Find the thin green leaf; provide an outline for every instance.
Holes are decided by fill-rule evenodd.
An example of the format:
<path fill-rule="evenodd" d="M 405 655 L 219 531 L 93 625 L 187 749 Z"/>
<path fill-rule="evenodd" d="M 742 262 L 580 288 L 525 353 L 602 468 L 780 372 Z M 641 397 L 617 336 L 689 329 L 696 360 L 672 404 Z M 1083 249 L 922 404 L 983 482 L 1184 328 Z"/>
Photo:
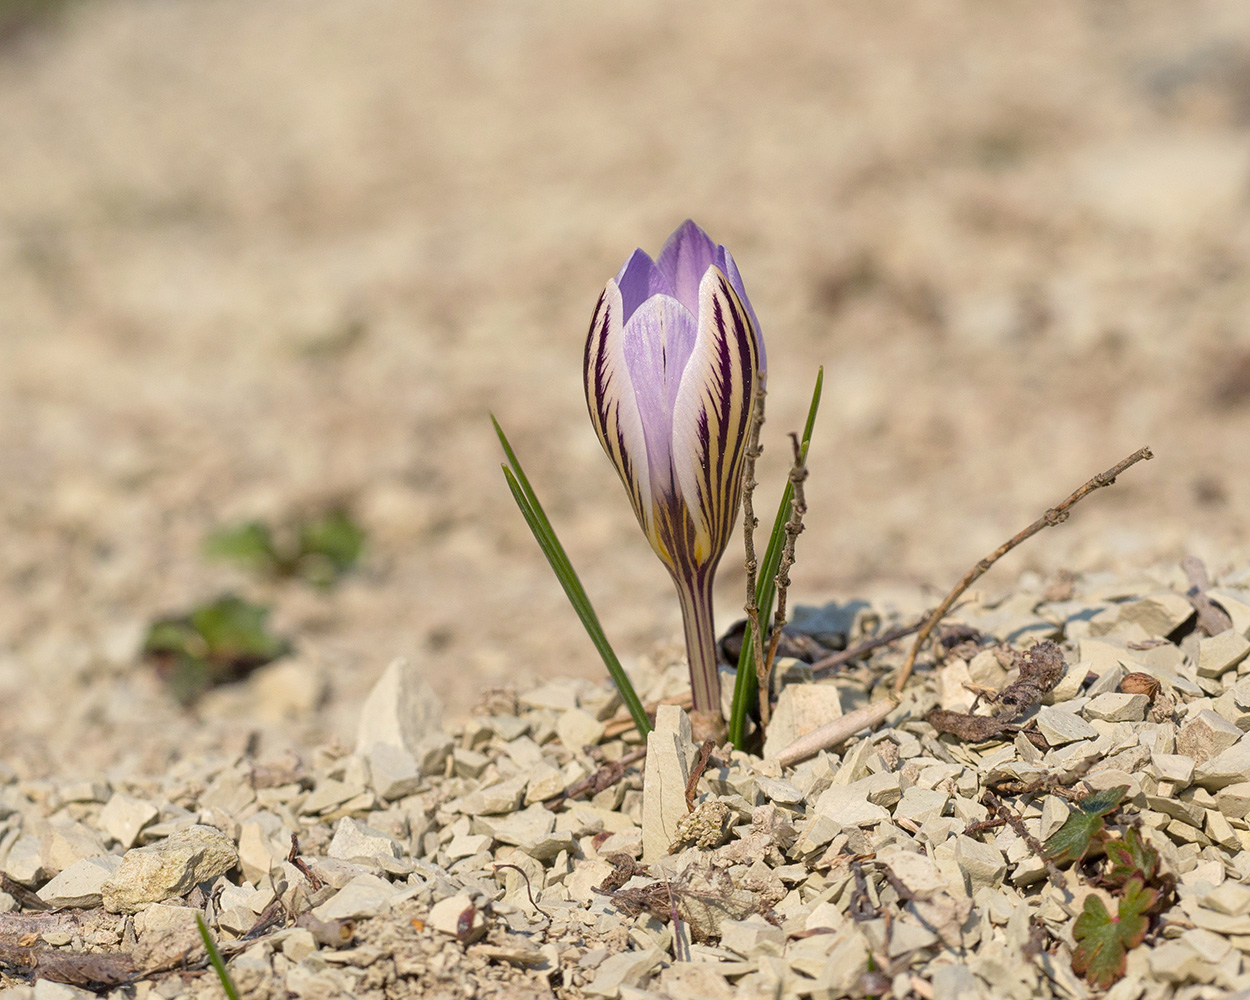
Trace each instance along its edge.
<path fill-rule="evenodd" d="M 523 470 L 519 461 L 497 420 L 490 416 L 509 463 L 502 467 L 505 479 L 516 503 L 590 638 L 604 662 L 640 734 L 645 736 L 651 729 L 647 715 L 635 690 L 604 632 L 586 592 Z"/>
<path fill-rule="evenodd" d="M 1100 897 L 1092 894 L 1086 898 L 1083 911 L 1074 924 L 1073 935 L 1077 945 L 1072 958 L 1073 970 L 1098 989 L 1106 989 L 1125 975 L 1127 950 L 1140 945 L 1149 927 L 1149 915 L 1160 896 L 1156 890 L 1146 887 L 1138 875 L 1128 881 L 1123 895 L 1118 902 L 1117 915 L 1112 918 Z"/>
<path fill-rule="evenodd" d="M 1128 786 L 1119 785 L 1090 795 L 1073 810 L 1062 827 L 1047 840 L 1044 849 L 1045 858 L 1058 864 L 1079 861 L 1105 840 L 1104 817 L 1118 808 L 1128 791 Z"/>
<path fill-rule="evenodd" d="M 202 915 L 197 912 L 196 917 L 199 932 L 208 954 L 211 963 L 229 1000 L 239 1000 L 239 993 L 227 969 L 222 956 L 211 936 Z"/>
<path fill-rule="evenodd" d="M 764 557 L 759 566 L 756 590 L 756 599 L 760 622 L 766 622 L 772 613 L 776 590 L 775 578 L 784 548 L 784 527 L 790 516 L 794 487 L 787 481 L 781 500 Z M 745 733 L 745 723 L 752 697 L 758 689 L 754 666 L 754 634 L 749 622 L 744 635 L 738 665 L 729 728 L 729 737 L 734 746 L 741 750 Z M 801 456 L 805 461 L 819 407 L 823 383 L 823 365 L 818 371 L 801 443 Z"/>

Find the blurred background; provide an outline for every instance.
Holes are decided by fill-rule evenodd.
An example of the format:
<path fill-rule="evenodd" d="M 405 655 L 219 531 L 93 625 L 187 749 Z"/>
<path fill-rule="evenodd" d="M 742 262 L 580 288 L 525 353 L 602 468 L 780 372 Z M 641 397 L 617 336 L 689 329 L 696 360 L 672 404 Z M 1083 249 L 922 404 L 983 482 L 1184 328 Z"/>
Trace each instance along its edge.
<path fill-rule="evenodd" d="M 767 338 L 770 392 L 759 509 L 774 510 L 789 454 L 784 433 L 799 428 L 818 364 L 827 372 L 792 601 L 870 599 L 902 584 L 943 593 L 969 565 L 1091 476 L 1147 443 L 1157 455 L 1003 562 L 984 583 L 1007 589 L 1022 571 L 1129 571 L 1197 553 L 1217 572 L 1245 561 L 1250 480 L 1250 25 L 1243 2 L 1003 2 L 745 4 L 227 0 L 0 0 L 0 753 L 31 773 L 82 760 L 99 767 L 158 767 L 202 741 L 241 741 L 252 731 L 350 741 L 361 697 L 393 656 L 415 659 L 454 714 L 467 712 L 485 687 L 563 674 L 599 678 L 603 669 L 506 492 L 487 411 L 502 420 L 626 662 L 679 634 L 679 609 L 587 421 L 580 379 L 581 350 L 597 292 L 637 245 L 653 253 L 687 215 L 734 252 Z M 149 625 L 229 590 L 272 609 L 269 626 L 295 647 L 282 666 L 184 712 L 137 655 Z M 240 521 L 283 523 L 326 509 L 348 510 L 367 538 L 361 562 L 331 588 L 266 577 L 205 556 L 206 535 Z M 721 626 L 739 615 L 743 573 L 729 554 L 717 590 Z"/>

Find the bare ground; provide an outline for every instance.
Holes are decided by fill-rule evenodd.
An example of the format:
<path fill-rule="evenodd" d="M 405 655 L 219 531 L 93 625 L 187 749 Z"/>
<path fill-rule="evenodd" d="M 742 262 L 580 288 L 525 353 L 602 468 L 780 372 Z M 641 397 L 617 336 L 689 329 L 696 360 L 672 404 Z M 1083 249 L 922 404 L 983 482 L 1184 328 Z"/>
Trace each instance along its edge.
<path fill-rule="evenodd" d="M 943 590 L 972 562 L 1085 479 L 1146 443 L 1158 456 L 998 567 L 986 585 L 1008 587 L 1021 569 L 1123 570 L 1196 552 L 1216 571 L 1246 561 L 1250 464 L 1250 26 L 1241 3 L 794 3 L 762 14 L 755 5 L 476 3 L 93 0 L 2 33 L 0 92 L 0 753 L 20 770 L 161 768 L 169 753 L 240 742 L 253 729 L 302 744 L 350 735 L 361 697 L 392 656 L 414 657 L 454 711 L 466 711 L 484 686 L 556 674 L 598 675 L 602 669 L 514 508 L 499 475 L 488 409 L 507 426 L 616 644 L 627 660 L 678 630 L 677 606 L 583 414 L 579 355 L 596 292 L 637 244 L 652 250 L 688 214 L 734 250 L 768 339 L 771 390 L 762 507 L 769 509 L 784 473 L 783 431 L 798 427 L 817 364 L 827 370 L 794 597 L 811 602 L 917 585 Z M 211 702 L 198 719 L 178 713 L 133 653 L 147 621 L 231 587 L 275 604 L 277 627 L 298 641 L 301 685 L 328 685 L 328 699 L 245 689 Z M 352 503 L 371 534 L 367 568 L 329 597 L 257 583 L 200 555 L 203 534 L 225 520 L 274 516 L 339 499 Z M 717 596 L 723 625 L 740 606 L 741 570 L 727 564 Z"/>

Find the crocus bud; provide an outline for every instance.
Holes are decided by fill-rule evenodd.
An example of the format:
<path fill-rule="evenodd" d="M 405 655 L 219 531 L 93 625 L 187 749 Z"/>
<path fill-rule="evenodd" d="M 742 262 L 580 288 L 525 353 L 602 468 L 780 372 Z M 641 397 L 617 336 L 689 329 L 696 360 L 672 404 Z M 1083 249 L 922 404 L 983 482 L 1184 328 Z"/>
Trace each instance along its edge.
<path fill-rule="evenodd" d="M 695 712 L 719 714 L 719 689 L 711 597 L 713 577 L 737 518 L 754 391 L 765 373 L 764 347 L 759 327 L 732 256 L 689 219 L 674 232 L 655 261 L 637 249 L 600 296 L 593 315 L 584 358 L 585 389 L 591 418 L 603 447 L 619 472 L 643 531 L 674 580 L 682 606 Z"/>

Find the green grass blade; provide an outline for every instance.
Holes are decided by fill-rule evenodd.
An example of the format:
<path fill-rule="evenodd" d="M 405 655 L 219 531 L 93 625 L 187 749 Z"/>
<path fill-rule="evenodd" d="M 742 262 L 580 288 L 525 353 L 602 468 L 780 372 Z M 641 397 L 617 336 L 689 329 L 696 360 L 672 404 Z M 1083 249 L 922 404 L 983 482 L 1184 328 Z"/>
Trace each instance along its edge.
<path fill-rule="evenodd" d="M 239 993 L 229 974 L 221 954 L 211 936 L 202 915 L 197 912 L 196 917 L 199 932 L 208 954 L 211 963 L 229 1000 L 239 1000 Z"/>
<path fill-rule="evenodd" d="M 591 603 L 557 536 L 502 429 L 492 414 L 492 420 L 509 463 L 503 466 L 504 476 L 515 501 L 591 640 L 604 662 L 640 734 L 645 736 L 651 728 L 644 708 L 603 630 Z"/>
<path fill-rule="evenodd" d="M 789 518 L 793 492 L 793 485 L 787 480 L 765 554 L 759 566 L 756 589 L 756 602 L 762 627 L 772 615 L 776 589 L 775 579 L 784 547 L 784 526 Z M 729 728 L 729 737 L 734 746 L 741 749 L 744 737 L 746 716 L 758 687 L 754 665 L 754 637 L 752 628 L 748 623 L 744 636 L 737 671 Z M 801 456 L 806 458 L 821 397 L 823 382 L 823 366 L 819 368 L 801 442 Z"/>

